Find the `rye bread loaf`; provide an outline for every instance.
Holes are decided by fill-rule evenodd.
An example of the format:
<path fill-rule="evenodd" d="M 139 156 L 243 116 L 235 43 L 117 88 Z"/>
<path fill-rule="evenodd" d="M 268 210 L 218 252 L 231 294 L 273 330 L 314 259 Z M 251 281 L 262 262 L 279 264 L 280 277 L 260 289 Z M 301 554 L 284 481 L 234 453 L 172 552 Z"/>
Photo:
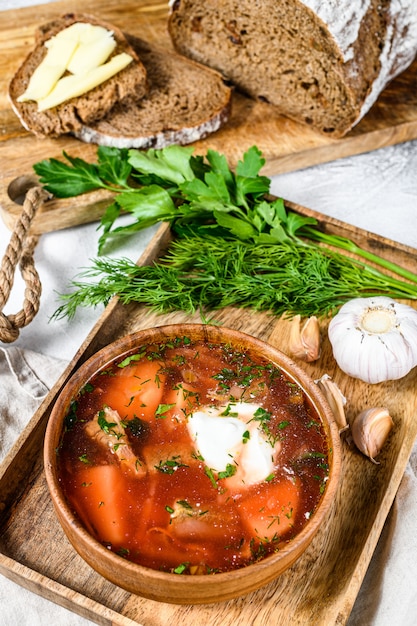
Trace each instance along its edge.
<path fill-rule="evenodd" d="M 146 68 L 149 86 L 148 94 L 138 102 L 117 105 L 102 119 L 83 126 L 74 133 L 81 141 L 119 148 L 162 148 L 172 144 L 184 145 L 198 140 L 218 130 L 228 119 L 230 114 L 232 90 L 225 83 L 220 74 L 189 59 L 172 52 L 168 52 L 135 37 L 126 35 Z"/>
<path fill-rule="evenodd" d="M 146 71 L 142 63 L 122 32 L 113 26 L 92 16 L 69 13 L 58 19 L 43 25 L 37 30 L 35 37 L 35 46 L 15 74 L 9 85 L 9 100 L 13 109 L 26 129 L 41 137 L 47 136 L 56 137 L 79 129 L 81 125 L 104 116 L 115 104 L 140 100 L 148 90 Z M 36 102 L 18 102 L 17 98 L 25 91 L 32 73 L 41 62 L 46 53 L 44 42 L 75 22 L 85 22 L 104 27 L 113 33 L 117 45 L 110 58 L 124 51 L 133 57 L 133 61 L 117 74 L 83 95 L 71 99 L 53 108 L 40 112 Z"/>
<path fill-rule="evenodd" d="M 275 105 L 283 115 L 307 124 L 332 137 L 342 137 L 366 114 L 388 82 L 411 64 L 417 52 L 417 0 L 273 0 L 224 0 L 220 3 L 216 0 L 173 0 L 168 26 L 171 38 L 177 51 L 219 71 L 241 91 Z"/>

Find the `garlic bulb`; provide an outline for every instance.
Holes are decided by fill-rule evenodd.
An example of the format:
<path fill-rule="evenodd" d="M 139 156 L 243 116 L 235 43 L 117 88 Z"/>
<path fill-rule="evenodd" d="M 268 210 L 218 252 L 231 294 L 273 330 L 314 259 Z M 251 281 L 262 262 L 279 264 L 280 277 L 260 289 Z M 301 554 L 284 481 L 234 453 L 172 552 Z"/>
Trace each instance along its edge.
<path fill-rule="evenodd" d="M 321 378 L 315 381 L 318 386 L 325 396 L 334 416 L 337 425 L 339 429 L 339 433 L 341 433 L 348 429 L 348 425 L 344 408 L 347 402 L 345 397 L 336 383 L 331 378 L 328 374 L 324 374 Z"/>
<path fill-rule="evenodd" d="M 289 341 L 289 349 L 290 353 L 293 357 L 301 359 L 306 362 L 311 362 L 317 360 L 320 355 L 320 329 L 318 319 L 314 316 L 308 318 L 301 327 L 301 315 L 295 315 L 291 322 Z"/>
<path fill-rule="evenodd" d="M 417 310 L 407 305 L 399 303 L 387 297 L 355 298 L 344 304 L 329 324 L 328 335 L 333 351 L 333 355 L 340 369 L 350 376 L 372 384 L 404 377 L 417 363 Z"/>
<path fill-rule="evenodd" d="M 387 409 L 383 407 L 376 407 L 367 409 L 358 414 L 351 424 L 351 432 L 353 440 L 358 449 L 376 463 L 375 459 L 385 442 L 394 424 L 392 419 Z"/>

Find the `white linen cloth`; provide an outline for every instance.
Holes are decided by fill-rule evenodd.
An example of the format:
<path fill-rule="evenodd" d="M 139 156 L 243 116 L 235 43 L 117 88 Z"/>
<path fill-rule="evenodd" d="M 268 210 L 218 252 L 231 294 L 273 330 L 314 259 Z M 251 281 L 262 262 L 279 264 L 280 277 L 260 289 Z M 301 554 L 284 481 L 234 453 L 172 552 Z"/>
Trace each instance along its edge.
<path fill-rule="evenodd" d="M 0 379 L 1 383 L 0 404 L 0 463 L 7 453 L 67 364 L 65 360 L 45 356 L 35 352 L 12 346 L 6 348 L 0 347 Z M 44 626 L 49 623 L 61 626 L 83 626 L 92 623 L 77 616 L 72 612 L 56 605 L 24 589 L 6 578 L 0 576 L 0 626 Z"/>
<path fill-rule="evenodd" d="M 82 343 L 101 311 L 84 310 L 73 320 L 49 321 L 58 304 L 56 292 L 63 292 L 80 269 L 89 266 L 97 248 L 96 224 L 42 235 L 36 249 L 35 258 L 43 289 L 40 312 L 12 346 L 0 345 L 0 461 L 32 416 L 44 396 Z M 279 176 L 273 177 L 271 192 L 367 230 L 417 248 L 417 141 Z M 417 450 L 415 446 L 396 498 L 347 626 L 416 626 L 417 617 Z M 0 626 L 86 626 L 93 623 L 24 589 L 0 575 Z M 152 229 L 123 243 L 122 249 L 115 249 L 110 256 L 125 256 L 136 260 L 153 233 Z M 22 304 L 23 285 L 18 276 L 5 314 L 18 311 Z M 32 5 L 45 4 L 52 0 L 1 0 L 0 11 Z M 11 234 L 0 219 L 0 259 L 3 255 Z"/>

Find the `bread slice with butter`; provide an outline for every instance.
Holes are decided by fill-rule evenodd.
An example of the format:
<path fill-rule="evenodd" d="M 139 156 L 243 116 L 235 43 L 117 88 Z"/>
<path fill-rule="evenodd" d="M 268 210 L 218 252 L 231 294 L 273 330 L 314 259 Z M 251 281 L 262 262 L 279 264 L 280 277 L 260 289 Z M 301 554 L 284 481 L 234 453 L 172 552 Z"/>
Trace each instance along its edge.
<path fill-rule="evenodd" d="M 104 117 L 84 125 L 73 133 L 83 141 L 118 148 L 162 148 L 172 144 L 184 145 L 197 141 L 218 130 L 228 121 L 231 111 L 232 91 L 218 72 L 173 52 L 168 52 L 138 38 L 126 34 L 128 39 L 146 68 L 149 85 L 149 92 L 141 101 L 118 104 Z"/>
<path fill-rule="evenodd" d="M 13 109 L 25 128 L 40 137 L 49 136 L 54 137 L 78 131 L 83 125 L 102 118 L 117 104 L 125 104 L 139 101 L 148 91 L 146 69 L 123 33 L 117 28 L 92 16 L 70 13 L 42 26 L 37 30 L 35 46 L 15 74 L 9 85 L 9 99 Z"/>

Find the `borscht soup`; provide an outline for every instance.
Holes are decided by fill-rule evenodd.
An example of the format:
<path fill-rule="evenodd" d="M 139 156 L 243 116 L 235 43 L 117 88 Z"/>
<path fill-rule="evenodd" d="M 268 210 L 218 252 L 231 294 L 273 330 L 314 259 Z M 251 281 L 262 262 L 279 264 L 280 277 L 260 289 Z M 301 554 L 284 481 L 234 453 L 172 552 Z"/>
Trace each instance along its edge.
<path fill-rule="evenodd" d="M 308 523 L 322 499 L 329 476 L 329 441 L 319 416 L 301 387 L 281 369 L 252 348 L 185 336 L 146 344 L 109 363 L 91 377 L 73 399 L 66 415 L 57 455 L 59 481 L 67 502 L 88 532 L 109 550 L 135 563 L 160 571 L 178 574 L 202 575 L 239 569 L 277 552 L 294 539 Z"/>

